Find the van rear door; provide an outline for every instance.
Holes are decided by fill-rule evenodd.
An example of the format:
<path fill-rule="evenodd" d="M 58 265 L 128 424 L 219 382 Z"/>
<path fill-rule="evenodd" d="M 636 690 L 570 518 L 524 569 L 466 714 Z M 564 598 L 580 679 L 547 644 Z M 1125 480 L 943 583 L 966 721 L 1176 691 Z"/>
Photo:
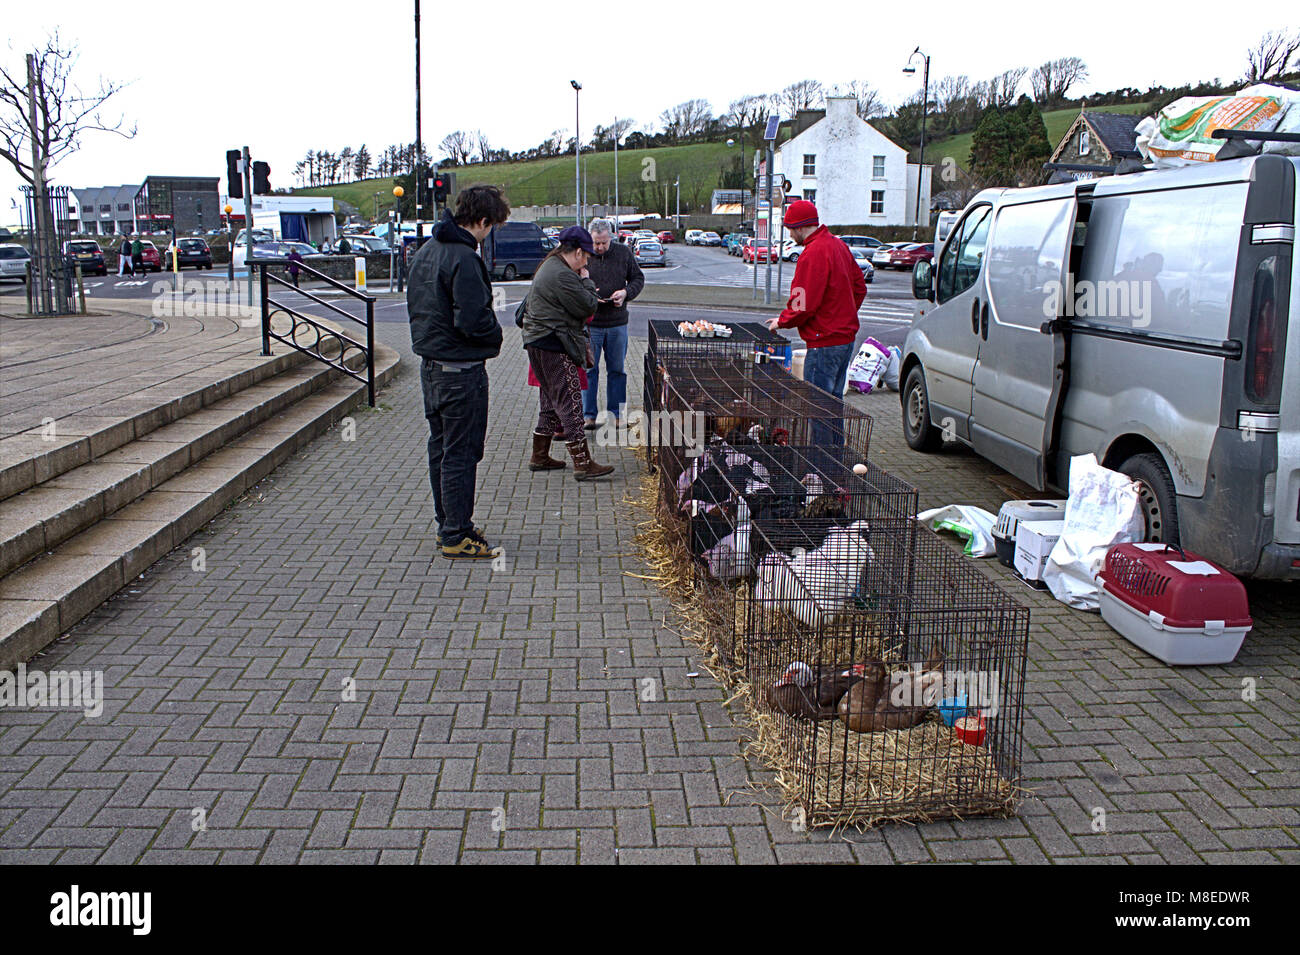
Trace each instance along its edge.
<path fill-rule="evenodd" d="M 972 445 L 979 454 L 1040 490 L 1047 486 L 1047 464 L 1064 383 L 1065 341 L 1058 322 L 1071 289 L 1068 274 L 1078 201 L 1072 184 L 1025 192 L 1023 201 L 1006 202 L 995 210 L 987 254 L 988 297 L 979 314 L 979 352 L 973 374 L 971 431 Z"/>

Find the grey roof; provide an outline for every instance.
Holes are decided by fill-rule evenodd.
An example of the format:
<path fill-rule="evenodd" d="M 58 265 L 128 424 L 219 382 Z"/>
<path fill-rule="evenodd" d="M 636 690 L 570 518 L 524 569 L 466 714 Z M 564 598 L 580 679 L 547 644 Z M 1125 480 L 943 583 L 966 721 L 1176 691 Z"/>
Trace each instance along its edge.
<path fill-rule="evenodd" d="M 1136 135 L 1135 128 L 1143 116 L 1132 114 L 1084 111 L 1081 115 L 1098 136 L 1109 153 L 1115 158 L 1135 157 L 1139 155 L 1136 145 Z"/>

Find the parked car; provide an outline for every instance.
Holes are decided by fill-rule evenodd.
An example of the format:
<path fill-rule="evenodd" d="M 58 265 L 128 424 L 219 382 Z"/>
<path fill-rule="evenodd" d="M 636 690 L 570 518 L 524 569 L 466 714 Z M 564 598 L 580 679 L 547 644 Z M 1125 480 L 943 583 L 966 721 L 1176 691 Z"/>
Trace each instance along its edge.
<path fill-rule="evenodd" d="M 722 238 L 718 233 L 711 231 L 705 231 L 699 240 L 699 244 L 708 247 L 717 247 L 722 245 Z"/>
<path fill-rule="evenodd" d="M 620 230 L 618 233 L 618 240 L 626 244 L 630 244 L 634 234 L 628 230 Z"/>
<path fill-rule="evenodd" d="M 725 241 L 725 247 L 728 255 L 735 256 L 740 256 L 745 240 L 751 237 L 743 233 L 737 232 L 728 234 Z"/>
<path fill-rule="evenodd" d="M 179 267 L 183 269 L 188 266 L 192 266 L 198 269 L 212 269 L 212 256 L 210 248 L 204 239 L 198 238 L 180 238 L 177 243 L 179 247 Z M 173 245 L 169 244 L 165 252 L 164 260 L 168 268 L 172 266 Z"/>
<path fill-rule="evenodd" d="M 107 269 L 104 254 L 98 243 L 92 240 L 69 240 L 64 243 L 63 252 L 64 256 L 70 256 L 80 265 L 83 274 L 97 274 L 103 276 L 107 276 Z"/>
<path fill-rule="evenodd" d="M 873 264 L 876 268 L 889 267 L 891 256 L 894 250 L 910 243 L 882 243 L 880 246 L 876 247 L 872 254 L 872 260 Z"/>
<path fill-rule="evenodd" d="M 933 245 L 928 243 L 917 243 L 907 245 L 899 249 L 895 249 L 891 254 L 889 264 L 891 268 L 902 270 L 911 270 L 918 261 L 930 261 L 933 257 Z"/>
<path fill-rule="evenodd" d="M 759 240 L 749 237 L 746 241 L 742 251 L 742 261 L 749 263 L 767 262 L 773 251 L 768 240 Z"/>
<path fill-rule="evenodd" d="M 861 248 L 873 252 L 884 244 L 882 241 L 873 237 L 860 235 L 843 235 L 839 237 L 851 248 Z"/>
<path fill-rule="evenodd" d="M 141 240 L 142 251 L 141 253 L 143 270 L 146 272 L 152 271 L 160 273 L 163 269 L 162 254 L 155 244 L 149 240 Z"/>
<path fill-rule="evenodd" d="M 684 244 L 689 245 L 698 245 L 700 237 L 704 234 L 702 230 L 696 229 L 687 229 L 684 235 Z"/>
<path fill-rule="evenodd" d="M 871 260 L 871 253 L 869 249 L 862 247 L 850 247 L 850 250 L 854 257 L 855 261 L 862 270 L 864 279 L 867 284 L 871 284 L 873 282 L 875 270 Z"/>
<path fill-rule="evenodd" d="M 635 246 L 634 253 L 637 264 L 641 266 L 666 266 L 666 255 L 662 245 L 656 241 L 642 240 Z"/>
<path fill-rule="evenodd" d="M 16 278 L 25 283 L 28 276 L 28 266 L 30 262 L 30 254 L 24 246 L 16 244 L 0 244 L 0 279 L 12 279 Z"/>
<path fill-rule="evenodd" d="M 291 249 L 296 249 L 304 259 L 322 259 L 326 256 L 307 243 L 290 241 L 273 241 L 269 242 L 255 242 L 253 249 L 253 262 L 267 261 L 276 262 L 285 262 Z M 246 263 L 247 249 L 245 245 L 237 245 L 232 255 L 235 268 L 242 268 Z"/>
<path fill-rule="evenodd" d="M 348 241 L 353 253 L 368 254 L 380 253 L 387 254 L 392 250 L 384 238 L 370 234 L 347 234 L 343 237 Z"/>
<path fill-rule="evenodd" d="M 1024 189 L 984 190 L 964 209 L 934 262 L 918 262 L 911 279 L 920 310 L 904 343 L 901 369 L 904 436 L 916 450 L 934 450 L 947 433 L 1037 489 L 1067 489 L 1071 458 L 1085 453 L 1136 481 L 1146 540 L 1179 544 L 1243 576 L 1300 580 L 1300 365 L 1284 351 L 1300 340 L 1300 310 L 1294 308 L 1297 272 L 1292 224 L 1299 218 L 1300 158 L 1266 154 Z"/>
<path fill-rule="evenodd" d="M 261 242 L 272 242 L 277 241 L 276 237 L 270 229 L 255 227 L 252 231 L 252 237 L 255 244 Z M 235 241 L 236 245 L 246 245 L 247 229 L 240 229 L 237 234 Z"/>
<path fill-rule="evenodd" d="M 675 243 L 676 239 L 672 231 L 665 230 L 658 233 L 657 237 L 660 242 L 666 244 L 671 243 Z"/>

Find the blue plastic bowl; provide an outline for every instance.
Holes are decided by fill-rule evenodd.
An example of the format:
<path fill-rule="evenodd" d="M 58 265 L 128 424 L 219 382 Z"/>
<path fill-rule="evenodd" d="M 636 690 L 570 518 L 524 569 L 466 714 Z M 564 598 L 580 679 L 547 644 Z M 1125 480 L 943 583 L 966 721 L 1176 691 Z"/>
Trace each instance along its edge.
<path fill-rule="evenodd" d="M 945 698 L 939 702 L 938 707 L 941 717 L 946 726 L 952 727 L 957 720 L 966 715 L 969 709 L 967 700 L 963 695 L 951 698 Z"/>

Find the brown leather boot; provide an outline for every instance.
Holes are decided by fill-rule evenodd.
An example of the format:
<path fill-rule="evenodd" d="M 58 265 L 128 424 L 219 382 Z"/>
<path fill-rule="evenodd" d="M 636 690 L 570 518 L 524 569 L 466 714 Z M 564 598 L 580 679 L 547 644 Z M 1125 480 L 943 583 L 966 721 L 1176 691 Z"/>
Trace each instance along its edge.
<path fill-rule="evenodd" d="M 586 438 L 578 441 L 566 443 L 574 462 L 574 475 L 576 480 L 580 481 L 610 475 L 616 469 L 611 465 L 601 465 L 591 457 Z"/>
<path fill-rule="evenodd" d="M 549 450 L 553 439 L 551 434 L 534 432 L 532 436 L 532 455 L 528 465 L 529 471 L 536 471 L 562 469 L 566 467 L 565 462 L 550 457 Z"/>

